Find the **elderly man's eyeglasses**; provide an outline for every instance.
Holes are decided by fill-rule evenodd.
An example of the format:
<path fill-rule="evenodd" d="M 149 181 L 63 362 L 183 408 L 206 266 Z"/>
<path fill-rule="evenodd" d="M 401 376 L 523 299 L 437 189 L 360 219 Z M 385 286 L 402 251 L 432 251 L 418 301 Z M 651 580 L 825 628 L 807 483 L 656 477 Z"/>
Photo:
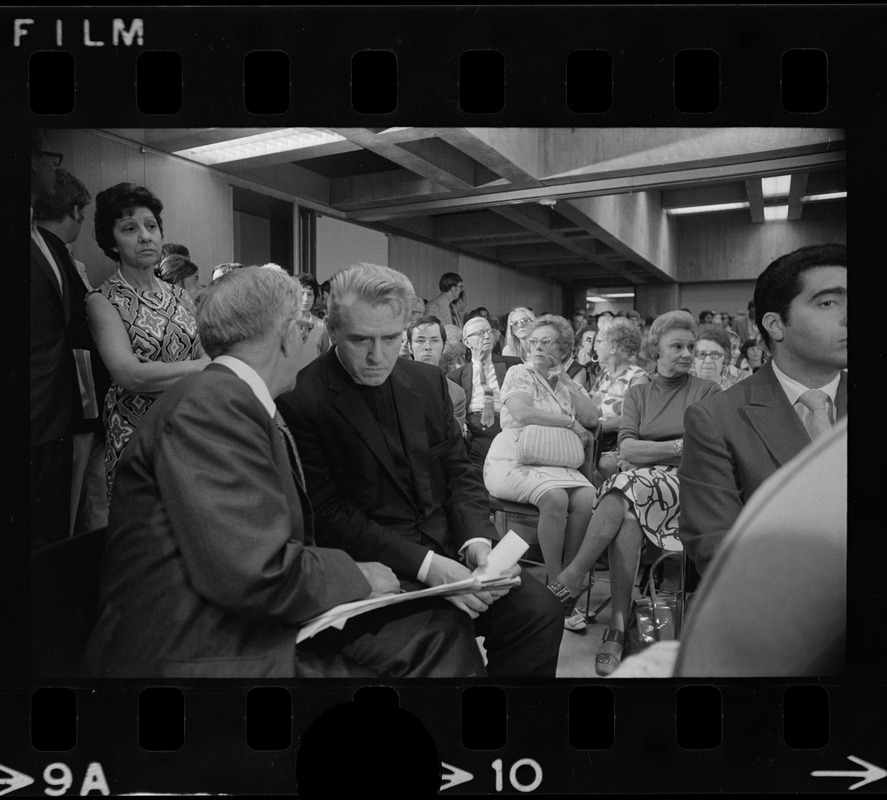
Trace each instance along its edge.
<path fill-rule="evenodd" d="M 530 318 L 526 317 L 512 322 L 512 327 L 521 327 L 521 328 L 529 326 L 534 321 Z"/>
<path fill-rule="evenodd" d="M 542 347 L 547 348 L 553 345 L 555 340 L 551 338 L 538 339 L 534 338 L 530 338 L 527 340 L 530 347 L 535 347 L 540 344 Z"/>
<path fill-rule="evenodd" d="M 484 330 L 479 330 L 469 334 L 463 335 L 463 340 L 467 341 L 467 340 L 478 337 L 485 338 L 492 335 L 492 329 L 486 329 Z"/>
<path fill-rule="evenodd" d="M 38 155 L 49 157 L 53 158 L 53 166 L 57 168 L 60 166 L 63 160 L 63 155 L 64 154 L 50 151 L 39 150 Z"/>
<path fill-rule="evenodd" d="M 726 356 L 722 353 L 696 351 L 695 356 L 696 360 L 703 361 L 708 358 L 714 361 L 722 361 Z"/>

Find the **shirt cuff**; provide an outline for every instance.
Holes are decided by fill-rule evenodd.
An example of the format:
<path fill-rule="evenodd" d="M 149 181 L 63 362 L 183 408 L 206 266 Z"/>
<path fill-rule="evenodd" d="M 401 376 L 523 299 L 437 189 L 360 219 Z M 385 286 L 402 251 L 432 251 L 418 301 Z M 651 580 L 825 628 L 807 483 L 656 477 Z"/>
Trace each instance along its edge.
<path fill-rule="evenodd" d="M 432 550 L 428 550 L 427 554 L 423 560 L 417 575 L 418 582 L 425 583 L 432 559 L 434 554 Z"/>
<path fill-rule="evenodd" d="M 483 537 L 476 537 L 466 541 L 459 550 L 458 553 L 460 557 L 464 562 L 465 558 L 464 554 L 467 547 L 471 544 L 475 542 L 484 542 L 492 547 L 492 543 L 490 539 Z"/>

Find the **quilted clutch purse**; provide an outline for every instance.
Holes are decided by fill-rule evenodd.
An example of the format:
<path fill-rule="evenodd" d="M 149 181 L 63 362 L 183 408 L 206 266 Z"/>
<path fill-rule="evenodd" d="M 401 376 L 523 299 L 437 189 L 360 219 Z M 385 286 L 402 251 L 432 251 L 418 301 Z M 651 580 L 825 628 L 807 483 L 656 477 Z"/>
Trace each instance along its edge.
<path fill-rule="evenodd" d="M 522 428 L 518 441 L 517 456 L 518 463 L 525 465 L 552 466 L 579 468 L 585 460 L 584 448 L 578 436 L 572 429 L 538 425 L 528 425 Z"/>

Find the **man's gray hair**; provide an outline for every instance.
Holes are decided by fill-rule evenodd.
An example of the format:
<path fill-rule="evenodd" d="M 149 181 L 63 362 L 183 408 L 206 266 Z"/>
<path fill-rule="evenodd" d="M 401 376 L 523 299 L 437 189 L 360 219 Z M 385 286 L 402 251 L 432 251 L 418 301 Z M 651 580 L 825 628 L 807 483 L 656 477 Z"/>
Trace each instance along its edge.
<path fill-rule="evenodd" d="M 199 293 L 197 300 L 197 318 L 199 337 L 204 350 L 212 358 L 225 354 L 236 344 L 244 342 L 259 342 L 282 333 L 289 321 L 298 316 L 302 295 L 301 286 L 285 272 L 259 267 L 245 267 L 225 274 Z"/>
<path fill-rule="evenodd" d="M 412 284 L 405 274 L 388 267 L 364 262 L 359 262 L 339 270 L 331 277 L 326 326 L 331 333 L 339 326 L 343 305 L 356 299 L 364 302 L 371 306 L 383 305 L 389 307 L 395 316 L 408 316 L 415 294 Z"/>

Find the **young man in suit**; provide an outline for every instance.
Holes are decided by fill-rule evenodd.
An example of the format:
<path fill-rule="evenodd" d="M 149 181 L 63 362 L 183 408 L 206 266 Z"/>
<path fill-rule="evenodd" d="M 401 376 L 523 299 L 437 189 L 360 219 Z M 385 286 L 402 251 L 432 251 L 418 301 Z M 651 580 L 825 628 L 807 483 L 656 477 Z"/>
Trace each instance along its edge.
<path fill-rule="evenodd" d="M 55 170 L 61 163 L 63 155 L 53 151 L 44 131 L 32 133 L 31 152 L 30 349 L 30 514 L 31 548 L 35 549 L 66 538 L 70 527 L 70 498 L 72 481 L 73 431 L 83 418 L 71 333 L 72 317 L 76 319 L 75 291 L 80 280 L 73 281 L 37 227 L 33 213 L 34 204 L 41 199 L 50 201 L 55 191 Z"/>
<path fill-rule="evenodd" d="M 763 481 L 847 413 L 847 266 L 846 247 L 841 244 L 804 247 L 773 261 L 757 280 L 754 299 L 758 329 L 772 353 L 772 359 L 752 376 L 686 410 L 682 465 L 679 471 L 681 486 L 680 538 L 700 573 L 704 570 L 743 507 Z"/>
<path fill-rule="evenodd" d="M 468 457 L 454 418 L 445 376 L 434 366 L 397 357 L 413 290 L 406 276 L 384 266 L 357 264 L 339 271 L 332 279 L 328 323 L 333 348 L 300 373 L 298 389 L 279 400 L 280 410 L 293 431 L 303 457 L 308 488 L 317 515 L 319 543 L 343 549 L 356 559 L 375 559 L 389 566 L 404 584 L 433 586 L 464 579 L 484 563 L 498 535 L 489 518 L 488 495 Z M 523 575 L 521 585 L 507 590 L 457 596 L 448 600 L 461 611 L 454 625 L 483 638 L 488 658 L 487 673 L 494 677 L 554 677 L 563 627 L 561 607 L 540 582 Z"/>
<path fill-rule="evenodd" d="M 313 516 L 295 443 L 276 411 L 273 398 L 294 387 L 307 329 L 299 318 L 301 286 L 283 271 L 246 267 L 224 276 L 201 294 L 197 315 L 202 346 L 214 360 L 202 371 L 179 380 L 160 397 L 143 420 L 119 463 L 113 491 L 97 623 L 86 650 L 86 673 L 93 677 L 129 678 L 452 677 L 484 673 L 474 637 L 451 625 L 458 612 L 419 601 L 379 609 L 349 620 L 342 630 L 331 628 L 295 645 L 299 624 L 336 605 L 400 589 L 393 572 L 373 558 L 357 562 L 341 550 L 315 546 Z"/>
<path fill-rule="evenodd" d="M 467 321 L 463 329 L 463 341 L 471 351 L 472 357 L 470 363 L 447 374 L 449 379 L 462 387 L 468 400 L 468 412 L 466 420 L 470 439 L 469 458 L 481 471 L 493 439 L 500 432 L 499 417 L 501 409 L 500 391 L 507 369 L 522 362 L 519 358 L 493 355 L 494 338 L 489 321 L 482 317 L 475 317 Z"/>

